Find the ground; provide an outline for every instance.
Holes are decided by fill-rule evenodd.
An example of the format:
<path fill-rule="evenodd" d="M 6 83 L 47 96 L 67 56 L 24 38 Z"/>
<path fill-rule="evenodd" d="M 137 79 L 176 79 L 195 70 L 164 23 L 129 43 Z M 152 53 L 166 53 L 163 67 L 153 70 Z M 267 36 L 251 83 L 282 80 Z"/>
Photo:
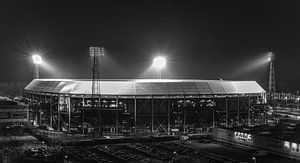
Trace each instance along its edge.
<path fill-rule="evenodd" d="M 47 143 L 28 135 L 20 136 L 0 137 L 0 141 L 5 146 L 2 146 L 1 157 L 2 162 L 73 162 L 144 162 L 157 162 L 155 163 L 164 162 L 211 162 L 215 163 L 224 162 L 254 162 L 253 157 L 254 156 L 252 151 L 238 147 L 219 143 L 212 140 L 207 141 L 193 140 L 188 140 L 184 141 L 180 140 L 165 141 L 152 141 L 156 138 L 133 138 L 127 139 L 121 138 L 116 141 L 111 140 L 109 141 L 98 139 L 95 144 L 63 144 L 65 145 Z M 256 156 L 256 162 L 289 163 L 297 163 L 298 161 L 279 156 L 269 154 L 268 156 L 260 157 Z M 81 136 L 77 137 L 73 141 L 77 140 Z"/>

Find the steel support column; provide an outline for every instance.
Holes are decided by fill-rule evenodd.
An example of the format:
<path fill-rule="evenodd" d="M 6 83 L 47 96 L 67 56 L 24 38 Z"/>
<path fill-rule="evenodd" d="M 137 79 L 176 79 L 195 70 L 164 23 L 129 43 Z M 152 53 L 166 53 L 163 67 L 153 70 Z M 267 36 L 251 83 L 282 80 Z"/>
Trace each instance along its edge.
<path fill-rule="evenodd" d="M 116 97 L 116 132 L 118 136 L 119 134 L 119 114 L 118 101 L 118 97 Z"/>
<path fill-rule="evenodd" d="M 154 130 L 154 106 L 153 95 L 151 101 L 152 99 L 151 103 L 152 101 L 151 106 L 151 131 L 153 134 Z"/>
<path fill-rule="evenodd" d="M 99 95 L 98 102 L 98 131 L 100 134 L 101 131 L 101 127 L 102 129 L 101 124 L 101 99 Z"/>
<path fill-rule="evenodd" d="M 84 97 L 83 98 L 83 107 L 81 111 L 82 113 L 82 123 L 84 123 L 84 108 L 85 104 Z"/>
<path fill-rule="evenodd" d="M 119 117 L 118 113 L 119 115 L 118 110 L 116 110 L 116 134 L 119 135 L 119 128 L 118 130 L 119 126 L 118 124 L 119 122 L 119 118 L 117 117 Z"/>
<path fill-rule="evenodd" d="M 183 125 L 183 129 L 184 127 L 183 132 L 186 133 L 186 119 L 185 106 L 185 97 L 184 95 L 183 105 L 182 103 L 183 114 L 184 118 L 183 116 L 183 122 L 184 120 Z"/>
<path fill-rule="evenodd" d="M 49 124 L 52 129 L 53 127 L 53 110 L 52 99 L 50 102 L 50 124 Z"/>
<path fill-rule="evenodd" d="M 136 125 L 137 119 L 137 111 L 136 104 L 137 106 L 136 95 L 134 98 L 134 131 L 136 135 L 137 131 L 137 127 Z"/>
<path fill-rule="evenodd" d="M 69 96 L 67 101 L 68 103 L 67 102 L 68 110 L 68 123 L 69 123 L 68 127 L 68 131 L 70 134 L 71 120 L 71 109 L 70 102 L 70 98 Z"/>
<path fill-rule="evenodd" d="M 250 96 L 248 96 L 248 126 L 252 125 L 251 124 L 250 110 L 250 106 L 251 108 L 250 104 L 251 106 L 250 101 Z"/>
<path fill-rule="evenodd" d="M 226 116 L 225 114 L 226 120 L 225 118 L 226 127 L 228 127 L 228 98 L 226 95 L 226 103 L 225 108 Z"/>
<path fill-rule="evenodd" d="M 215 127 L 215 107 L 214 96 L 213 98 L 213 106 L 212 110 L 213 114 L 213 127 Z"/>
<path fill-rule="evenodd" d="M 240 107 L 239 100 L 239 96 L 237 96 L 237 106 L 238 104 L 237 109 L 237 115 L 238 117 L 237 122 L 237 126 L 241 125 L 240 124 Z"/>
<path fill-rule="evenodd" d="M 168 106 L 167 104 L 168 108 L 167 107 L 168 110 L 168 135 L 170 135 L 170 99 L 168 96 Z"/>
<path fill-rule="evenodd" d="M 58 96 L 58 100 L 57 111 L 57 128 L 58 126 L 57 130 L 60 131 L 60 96 Z"/>

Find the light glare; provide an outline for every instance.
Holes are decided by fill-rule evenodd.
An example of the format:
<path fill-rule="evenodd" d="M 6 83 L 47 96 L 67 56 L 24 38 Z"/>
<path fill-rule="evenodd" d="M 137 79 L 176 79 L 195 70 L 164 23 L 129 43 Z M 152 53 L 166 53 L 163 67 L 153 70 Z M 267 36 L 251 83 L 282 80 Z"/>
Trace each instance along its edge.
<path fill-rule="evenodd" d="M 166 63 L 166 58 L 162 56 L 160 56 L 155 58 L 154 58 L 153 62 L 153 66 L 159 69 L 163 69 L 161 68 L 165 67 Z"/>
<path fill-rule="evenodd" d="M 41 64 L 42 62 L 42 60 L 40 56 L 38 55 L 33 55 L 32 57 L 34 65 L 35 64 Z"/>
<path fill-rule="evenodd" d="M 268 55 L 268 61 L 270 62 L 273 58 L 273 53 L 271 51 Z"/>

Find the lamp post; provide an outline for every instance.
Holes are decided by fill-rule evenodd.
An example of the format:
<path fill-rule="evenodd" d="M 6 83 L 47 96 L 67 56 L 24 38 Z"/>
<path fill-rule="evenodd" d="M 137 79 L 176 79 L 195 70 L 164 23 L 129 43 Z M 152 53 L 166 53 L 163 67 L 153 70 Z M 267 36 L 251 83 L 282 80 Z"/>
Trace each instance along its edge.
<path fill-rule="evenodd" d="M 162 74 L 161 73 L 162 69 L 166 66 L 166 58 L 162 56 L 159 56 L 153 59 L 153 66 L 157 69 L 158 73 L 158 78 L 160 79 L 162 78 Z"/>
<path fill-rule="evenodd" d="M 297 109 L 299 109 L 299 105 L 300 97 L 298 95 L 296 99 L 297 103 Z"/>
<path fill-rule="evenodd" d="M 42 60 L 40 55 L 36 54 L 34 54 L 33 56 L 32 54 L 32 59 L 35 66 L 34 71 L 34 79 L 39 79 L 39 65 L 42 64 Z"/>
<path fill-rule="evenodd" d="M 298 110 L 299 108 L 299 99 L 300 101 L 299 91 L 297 90 L 296 94 L 297 108 Z"/>
<path fill-rule="evenodd" d="M 43 112 L 40 112 L 40 124 L 39 124 L 41 127 L 42 123 L 42 118 Z"/>
<path fill-rule="evenodd" d="M 109 160 L 109 149 L 107 145 L 106 144 L 104 148 L 108 151 L 107 157 L 108 155 L 108 162 Z"/>
<path fill-rule="evenodd" d="M 288 104 L 288 100 L 287 96 L 284 97 L 286 106 L 286 108 Z"/>

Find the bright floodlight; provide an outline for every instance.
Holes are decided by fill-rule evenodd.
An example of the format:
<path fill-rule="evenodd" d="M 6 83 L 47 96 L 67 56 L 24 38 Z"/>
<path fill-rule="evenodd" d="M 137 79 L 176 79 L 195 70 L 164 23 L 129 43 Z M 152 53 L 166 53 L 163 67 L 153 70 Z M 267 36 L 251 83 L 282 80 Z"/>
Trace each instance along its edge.
<path fill-rule="evenodd" d="M 41 64 L 42 62 L 42 60 L 40 56 L 38 55 L 33 55 L 32 57 L 34 64 Z"/>
<path fill-rule="evenodd" d="M 154 58 L 153 63 L 154 67 L 158 68 L 159 69 L 163 69 L 161 68 L 165 67 L 166 63 L 166 58 L 162 56 L 157 56 L 159 57 Z"/>
<path fill-rule="evenodd" d="M 273 53 L 271 51 L 268 55 L 268 61 L 270 62 L 273 58 Z"/>

